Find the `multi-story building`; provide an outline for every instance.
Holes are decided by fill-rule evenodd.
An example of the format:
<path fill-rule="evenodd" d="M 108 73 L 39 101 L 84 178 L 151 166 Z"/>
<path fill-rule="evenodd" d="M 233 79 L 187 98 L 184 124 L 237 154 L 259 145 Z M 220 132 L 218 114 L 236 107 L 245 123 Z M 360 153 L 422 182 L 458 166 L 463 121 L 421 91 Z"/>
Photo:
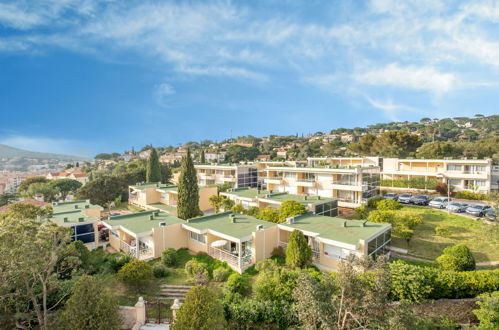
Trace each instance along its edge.
<path fill-rule="evenodd" d="M 229 164 L 220 165 L 210 164 L 212 165 L 199 164 L 195 166 L 197 172 L 198 182 L 199 186 L 204 186 L 218 184 L 231 183 L 235 188 L 246 187 L 257 187 L 258 177 L 256 165 L 241 165 L 237 164 L 233 165 Z"/>
<path fill-rule="evenodd" d="M 371 198 L 379 195 L 380 171 L 380 167 L 373 165 L 324 165 L 314 164 L 314 166 L 306 165 L 291 166 L 287 165 L 271 166 L 267 167 L 267 175 L 264 179 L 267 189 L 273 192 L 286 192 L 291 194 L 304 195 L 313 195 L 328 198 L 334 198 L 338 200 L 338 206 L 343 207 L 357 207 Z"/>
<path fill-rule="evenodd" d="M 269 207 L 276 209 L 285 201 L 292 200 L 297 202 L 304 206 L 307 211 L 317 215 L 321 215 L 334 217 L 338 215 L 337 205 L 338 203 L 336 199 L 328 198 L 323 198 L 319 196 L 294 195 L 283 192 L 284 193 L 272 193 L 269 191 L 251 188 L 235 188 L 229 190 L 226 192 L 221 192 L 220 195 L 226 197 L 231 200 L 236 204 L 241 204 L 245 209 L 249 209 L 252 207 L 258 207 L 259 209 L 263 209 Z"/>
<path fill-rule="evenodd" d="M 46 177 L 48 180 L 65 179 L 72 179 L 78 181 L 83 185 L 85 185 L 89 180 L 89 179 L 88 175 L 83 173 L 77 172 L 53 172 L 47 174 Z"/>
<path fill-rule="evenodd" d="M 445 182 L 454 187 L 454 191 L 466 190 L 483 193 L 488 193 L 497 187 L 497 177 L 493 168 L 491 159 L 480 160 L 476 159 L 408 159 L 384 158 L 382 170 L 383 184 L 384 188 L 399 189 L 414 189 L 433 190 L 436 182 Z"/>
<path fill-rule="evenodd" d="M 146 210 L 159 210 L 164 211 L 176 216 L 177 214 L 178 186 L 158 183 L 142 183 L 133 186 L 129 186 L 129 196 L 128 203 Z M 199 190 L 199 208 L 204 212 L 213 208 L 209 202 L 209 197 L 217 194 L 217 187 L 201 187 Z"/>
<path fill-rule="evenodd" d="M 224 162 L 226 157 L 226 152 L 206 152 L 205 154 L 205 158 L 206 162 L 211 163 L 215 162 L 218 163 Z"/>
<path fill-rule="evenodd" d="M 181 153 L 168 153 L 163 155 L 159 157 L 159 161 L 162 163 L 174 164 L 175 163 L 180 163 L 183 157 L 187 155 L 186 151 Z"/>

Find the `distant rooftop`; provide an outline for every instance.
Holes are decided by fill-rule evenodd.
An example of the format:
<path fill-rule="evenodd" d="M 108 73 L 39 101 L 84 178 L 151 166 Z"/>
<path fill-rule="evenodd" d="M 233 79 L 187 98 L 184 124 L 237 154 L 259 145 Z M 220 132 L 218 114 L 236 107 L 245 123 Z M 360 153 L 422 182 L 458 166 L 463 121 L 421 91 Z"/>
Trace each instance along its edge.
<path fill-rule="evenodd" d="M 95 205 L 91 204 L 89 200 L 77 200 L 79 201 L 61 202 L 56 202 L 52 203 L 53 211 L 54 214 L 58 213 L 78 210 L 87 209 L 99 208 L 102 209 L 102 207 L 98 205 Z"/>
<path fill-rule="evenodd" d="M 148 205 L 159 209 L 170 213 L 172 212 L 176 212 L 177 208 L 176 206 L 168 205 L 161 203 L 150 203 L 152 204 L 148 204 Z"/>
<path fill-rule="evenodd" d="M 156 182 L 152 183 L 141 183 L 134 185 L 130 186 L 132 187 L 139 190 L 147 189 L 151 188 L 155 188 L 163 190 L 170 190 L 177 191 L 178 189 L 178 187 L 174 185 L 168 184 L 164 184 L 159 182 Z"/>
<path fill-rule="evenodd" d="M 389 228 L 391 224 L 382 224 L 370 222 L 362 220 L 348 220 L 326 216 L 314 215 L 311 213 L 305 213 L 305 214 L 294 217 L 294 223 L 283 223 L 279 225 L 318 234 L 318 237 L 357 246 L 360 240 L 366 240 Z M 344 227 L 344 222 L 347 225 Z"/>
<path fill-rule="evenodd" d="M 56 213 L 53 214 L 52 218 L 49 219 L 50 221 L 55 223 L 60 226 L 72 226 L 79 223 L 89 222 L 99 220 L 96 218 L 87 216 L 81 212 L 81 209 L 77 210 L 74 210 Z"/>
<path fill-rule="evenodd" d="M 318 196 L 308 196 L 304 195 L 290 194 L 285 192 L 273 193 L 268 190 L 260 190 L 252 188 L 238 188 L 231 191 L 224 192 L 223 194 L 230 194 L 235 195 L 239 197 L 246 198 L 257 198 L 279 202 L 283 202 L 289 200 L 293 200 L 305 206 L 311 204 L 328 201 L 334 198 L 326 198 Z"/>
<path fill-rule="evenodd" d="M 261 224 L 265 230 L 266 229 L 276 226 L 277 224 L 257 219 L 251 216 L 229 212 L 223 212 L 225 213 L 214 214 L 191 219 L 184 225 L 201 231 L 205 231 L 209 230 L 232 237 L 238 239 L 243 239 L 251 236 L 253 232 L 257 231 L 256 227 Z M 235 215 L 235 222 L 233 223 L 231 219 L 231 215 Z"/>
<path fill-rule="evenodd" d="M 145 211 L 136 213 L 124 215 L 114 216 L 102 222 L 112 227 L 120 226 L 135 234 L 140 234 L 145 233 L 150 231 L 154 228 L 160 226 L 160 223 L 165 223 L 167 227 L 169 225 L 185 223 L 185 221 L 176 217 L 165 212 L 157 211 Z M 153 219 L 150 218 L 152 214 Z"/>

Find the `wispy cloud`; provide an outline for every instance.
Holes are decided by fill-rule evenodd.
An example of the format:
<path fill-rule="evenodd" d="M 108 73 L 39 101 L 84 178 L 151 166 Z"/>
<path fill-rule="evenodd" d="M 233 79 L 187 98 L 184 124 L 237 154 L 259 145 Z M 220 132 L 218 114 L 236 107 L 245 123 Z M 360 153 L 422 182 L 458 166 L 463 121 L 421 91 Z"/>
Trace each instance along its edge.
<path fill-rule="evenodd" d="M 393 121 L 399 121 L 401 112 L 419 112 L 418 110 L 412 107 L 404 105 L 398 104 L 394 104 L 392 100 L 390 99 L 383 101 L 376 100 L 366 95 L 365 98 L 371 106 L 377 109 L 382 110 L 387 118 Z"/>
<path fill-rule="evenodd" d="M 0 144 L 4 144 L 13 147 L 31 151 L 64 154 L 85 157 L 91 157 L 91 151 L 81 146 L 85 145 L 79 141 L 68 139 L 61 139 L 36 136 L 8 135 L 9 136 L 0 137 Z"/>
<path fill-rule="evenodd" d="M 163 107 L 169 107 L 171 103 L 170 96 L 175 94 L 176 93 L 172 85 L 171 85 L 167 83 L 162 83 L 157 85 L 156 85 L 153 92 L 154 96 L 155 99 L 158 104 Z"/>

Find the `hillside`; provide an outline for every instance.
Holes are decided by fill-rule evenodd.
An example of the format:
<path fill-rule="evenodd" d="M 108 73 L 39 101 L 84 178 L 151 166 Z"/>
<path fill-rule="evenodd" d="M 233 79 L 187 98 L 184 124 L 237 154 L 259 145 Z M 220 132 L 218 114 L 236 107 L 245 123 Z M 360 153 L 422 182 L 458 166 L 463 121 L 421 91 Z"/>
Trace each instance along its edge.
<path fill-rule="evenodd" d="M 4 144 L 0 144 L 0 158 L 19 158 L 42 159 L 49 159 L 71 161 L 82 161 L 87 159 L 81 157 L 68 155 L 48 153 L 37 152 L 29 151 L 12 147 Z"/>

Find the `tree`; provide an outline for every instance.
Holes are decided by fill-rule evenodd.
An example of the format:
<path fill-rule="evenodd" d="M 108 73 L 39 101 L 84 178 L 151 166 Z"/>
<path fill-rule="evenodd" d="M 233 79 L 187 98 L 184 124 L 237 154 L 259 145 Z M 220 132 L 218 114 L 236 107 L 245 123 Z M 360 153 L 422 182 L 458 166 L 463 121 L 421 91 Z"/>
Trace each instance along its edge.
<path fill-rule="evenodd" d="M 20 202 L 9 205 L 8 211 L 0 216 L 0 218 L 7 217 L 14 219 L 19 219 L 17 220 L 25 219 L 36 220 L 38 217 L 43 218 L 51 218 L 52 216 L 53 210 L 52 206 L 44 206 L 42 207 L 27 203 Z"/>
<path fill-rule="evenodd" d="M 69 229 L 60 227 L 50 222 L 44 222 L 28 219 L 21 219 L 9 216 L 5 216 L 0 219 L 0 266 L 0 304 L 11 311 L 10 317 L 16 316 L 16 328 L 27 328 L 34 318 L 41 329 L 48 329 L 49 310 L 57 307 L 61 300 L 54 302 L 47 300 L 53 292 L 58 292 L 64 297 L 65 293 L 61 291 L 61 283 L 57 280 L 58 276 L 56 267 L 70 240 Z"/>
<path fill-rule="evenodd" d="M 203 164 L 207 163 L 206 162 L 205 156 L 205 152 L 203 148 L 201 151 L 200 159 L 200 163 Z"/>
<path fill-rule="evenodd" d="M 210 204 L 213 208 L 215 213 L 219 213 L 222 202 L 223 197 L 221 196 L 213 195 L 209 197 L 209 202 Z"/>
<path fill-rule="evenodd" d="M 419 136 L 411 134 L 406 131 L 388 131 L 379 136 L 374 142 L 371 149 L 371 152 L 379 156 L 386 157 L 403 158 L 412 155 L 423 142 Z"/>
<path fill-rule="evenodd" d="M 18 193 L 22 195 L 22 194 L 26 193 L 30 185 L 34 183 L 45 183 L 49 182 L 49 180 L 42 176 L 38 176 L 34 177 L 28 178 L 21 182 L 17 189 Z"/>
<path fill-rule="evenodd" d="M 0 206 L 2 206 L 6 205 L 11 201 L 16 199 L 17 198 L 17 194 L 13 193 L 3 193 L 5 194 L 0 194 Z"/>
<path fill-rule="evenodd" d="M 152 150 L 149 157 L 147 162 L 146 173 L 146 181 L 147 183 L 156 182 L 161 182 L 161 173 L 159 160 L 157 152 L 155 148 L 152 148 Z"/>
<path fill-rule="evenodd" d="M 348 146 L 349 149 L 354 152 L 360 155 L 371 155 L 371 150 L 376 139 L 375 135 L 370 134 L 366 134 L 361 137 L 357 143 L 353 143 Z"/>
<path fill-rule="evenodd" d="M 443 250 L 443 254 L 436 259 L 436 263 L 440 268 L 444 270 L 467 271 L 475 270 L 476 266 L 475 260 L 471 251 L 466 245 L 462 244 L 458 244 L 453 246 L 448 247 Z"/>
<path fill-rule="evenodd" d="M 50 182 L 49 185 L 50 186 L 58 191 L 61 195 L 61 200 L 65 200 L 68 194 L 68 193 L 73 192 L 77 190 L 82 186 L 81 182 L 78 181 L 73 179 L 65 178 L 63 179 L 57 179 Z"/>
<path fill-rule="evenodd" d="M 279 208 L 279 221 L 280 223 L 285 222 L 287 218 L 296 216 L 305 213 L 306 211 L 305 207 L 301 204 L 293 200 L 287 200 L 282 203 Z"/>
<path fill-rule="evenodd" d="M 178 192 L 177 213 L 179 218 L 186 220 L 198 216 L 202 214 L 199 208 L 199 190 L 197 180 L 197 175 L 191 157 L 189 149 L 187 151 L 187 155 L 182 158 L 178 187 Z"/>
<path fill-rule="evenodd" d="M 267 207 L 259 211 L 259 212 L 257 216 L 258 219 L 276 223 L 280 222 L 279 221 L 279 211 L 276 209 L 274 209 L 269 206 L 267 206 Z"/>
<path fill-rule="evenodd" d="M 172 175 L 172 171 L 170 165 L 166 163 L 160 163 L 161 181 L 161 183 L 171 183 Z"/>
<path fill-rule="evenodd" d="M 119 314 L 119 308 L 117 300 L 112 290 L 96 277 L 83 275 L 76 283 L 61 315 L 58 325 L 63 329 L 73 330 L 86 329 L 90 330 L 121 329 L 121 318 Z"/>
<path fill-rule="evenodd" d="M 57 199 L 56 197 L 59 193 L 58 189 L 50 185 L 50 183 L 31 183 L 33 184 L 29 185 L 28 189 L 23 195 L 27 197 L 33 197 L 39 194 L 43 195 L 44 199 L 44 201 L 49 202 L 55 201 Z"/>
<path fill-rule="evenodd" d="M 151 265 L 144 261 L 138 260 L 132 260 L 123 266 L 118 272 L 117 276 L 119 280 L 123 282 L 130 287 L 134 288 L 136 292 L 141 292 L 153 277 L 152 269 Z"/>
<path fill-rule="evenodd" d="M 196 329 L 204 330 L 219 329 L 226 329 L 226 322 L 224 317 L 223 308 L 214 291 L 206 285 L 198 285 L 190 289 L 187 294 L 184 302 L 178 312 L 172 328 L 173 330 Z"/>
<path fill-rule="evenodd" d="M 288 245 L 286 249 L 286 265 L 287 265 L 293 268 L 303 268 L 311 264 L 312 260 L 312 250 L 308 244 L 307 240 L 303 234 L 300 230 L 295 229 L 291 234 L 289 240 Z"/>
<path fill-rule="evenodd" d="M 458 156 L 459 152 L 456 148 L 454 143 L 448 142 L 437 141 L 433 142 L 426 143 L 417 149 L 416 157 L 420 158 L 431 159 L 441 159 L 445 157 L 451 157 Z"/>

